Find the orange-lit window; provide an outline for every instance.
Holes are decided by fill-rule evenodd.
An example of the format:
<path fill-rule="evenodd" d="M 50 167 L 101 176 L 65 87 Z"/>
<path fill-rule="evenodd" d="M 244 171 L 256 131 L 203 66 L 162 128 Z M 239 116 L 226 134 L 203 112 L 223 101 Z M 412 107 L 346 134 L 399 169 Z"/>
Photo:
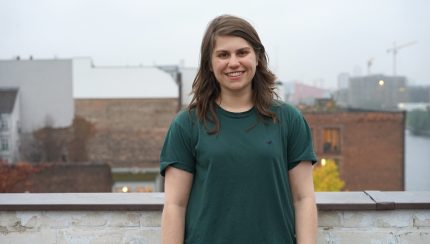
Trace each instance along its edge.
<path fill-rule="evenodd" d="M 326 153 L 336 153 L 340 152 L 340 130 L 337 128 L 327 128 L 323 130 L 323 152 Z"/>

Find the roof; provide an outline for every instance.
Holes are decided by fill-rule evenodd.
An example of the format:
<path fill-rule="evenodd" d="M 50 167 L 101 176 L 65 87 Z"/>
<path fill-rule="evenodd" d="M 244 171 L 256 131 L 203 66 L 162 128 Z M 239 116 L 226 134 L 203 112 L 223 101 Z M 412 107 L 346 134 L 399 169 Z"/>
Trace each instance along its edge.
<path fill-rule="evenodd" d="M 176 98 L 179 94 L 177 85 L 174 79 L 167 73 L 155 67 L 137 66 L 93 66 L 91 59 L 77 58 L 73 60 L 74 99 L 90 98 L 88 99 L 114 98 Z"/>
<path fill-rule="evenodd" d="M 8 88 L 10 89 L 0 88 L 0 113 L 12 113 L 15 103 L 18 92 L 18 89 Z"/>

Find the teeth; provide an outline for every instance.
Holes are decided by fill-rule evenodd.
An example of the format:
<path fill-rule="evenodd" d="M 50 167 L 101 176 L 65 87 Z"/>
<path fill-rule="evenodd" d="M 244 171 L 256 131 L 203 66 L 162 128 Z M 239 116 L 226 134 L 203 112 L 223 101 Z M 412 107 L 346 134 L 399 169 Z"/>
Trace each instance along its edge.
<path fill-rule="evenodd" d="M 239 72 L 235 72 L 227 73 L 228 76 L 233 77 L 239 76 L 244 72 L 241 71 Z"/>

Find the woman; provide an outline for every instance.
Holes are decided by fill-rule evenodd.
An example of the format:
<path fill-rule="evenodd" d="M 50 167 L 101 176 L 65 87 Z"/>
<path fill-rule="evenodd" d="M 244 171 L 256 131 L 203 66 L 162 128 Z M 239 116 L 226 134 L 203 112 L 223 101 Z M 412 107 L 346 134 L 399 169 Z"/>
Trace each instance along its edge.
<path fill-rule="evenodd" d="M 210 22 L 202 41 L 200 66 L 193 84 L 193 98 L 187 110 L 179 113 L 170 126 L 161 154 L 161 173 L 165 178 L 165 203 L 162 218 L 162 238 L 164 244 L 179 243 L 229 243 L 247 244 L 256 243 L 315 243 L 317 216 L 312 177 L 312 164 L 317 161 L 312 148 L 311 134 L 308 125 L 298 110 L 284 103 L 275 100 L 275 76 L 268 70 L 265 50 L 254 28 L 246 21 L 237 17 L 224 15 L 216 18 Z"/>

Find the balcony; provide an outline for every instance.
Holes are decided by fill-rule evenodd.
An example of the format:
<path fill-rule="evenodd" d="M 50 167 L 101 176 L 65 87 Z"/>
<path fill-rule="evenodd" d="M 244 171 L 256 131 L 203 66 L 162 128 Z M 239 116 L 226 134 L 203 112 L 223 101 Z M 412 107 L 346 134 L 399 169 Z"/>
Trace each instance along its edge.
<path fill-rule="evenodd" d="M 0 243 L 41 243 L 45 244 L 54 243 L 160 243 L 160 220 L 164 197 L 164 193 L 72 193 L 24 194 L 0 194 Z M 362 192 L 317 193 L 317 203 L 319 214 L 318 243 L 346 243 L 350 244 L 359 243 L 410 243 L 419 244 L 430 243 L 430 192 L 392 192 L 366 191 Z"/>

